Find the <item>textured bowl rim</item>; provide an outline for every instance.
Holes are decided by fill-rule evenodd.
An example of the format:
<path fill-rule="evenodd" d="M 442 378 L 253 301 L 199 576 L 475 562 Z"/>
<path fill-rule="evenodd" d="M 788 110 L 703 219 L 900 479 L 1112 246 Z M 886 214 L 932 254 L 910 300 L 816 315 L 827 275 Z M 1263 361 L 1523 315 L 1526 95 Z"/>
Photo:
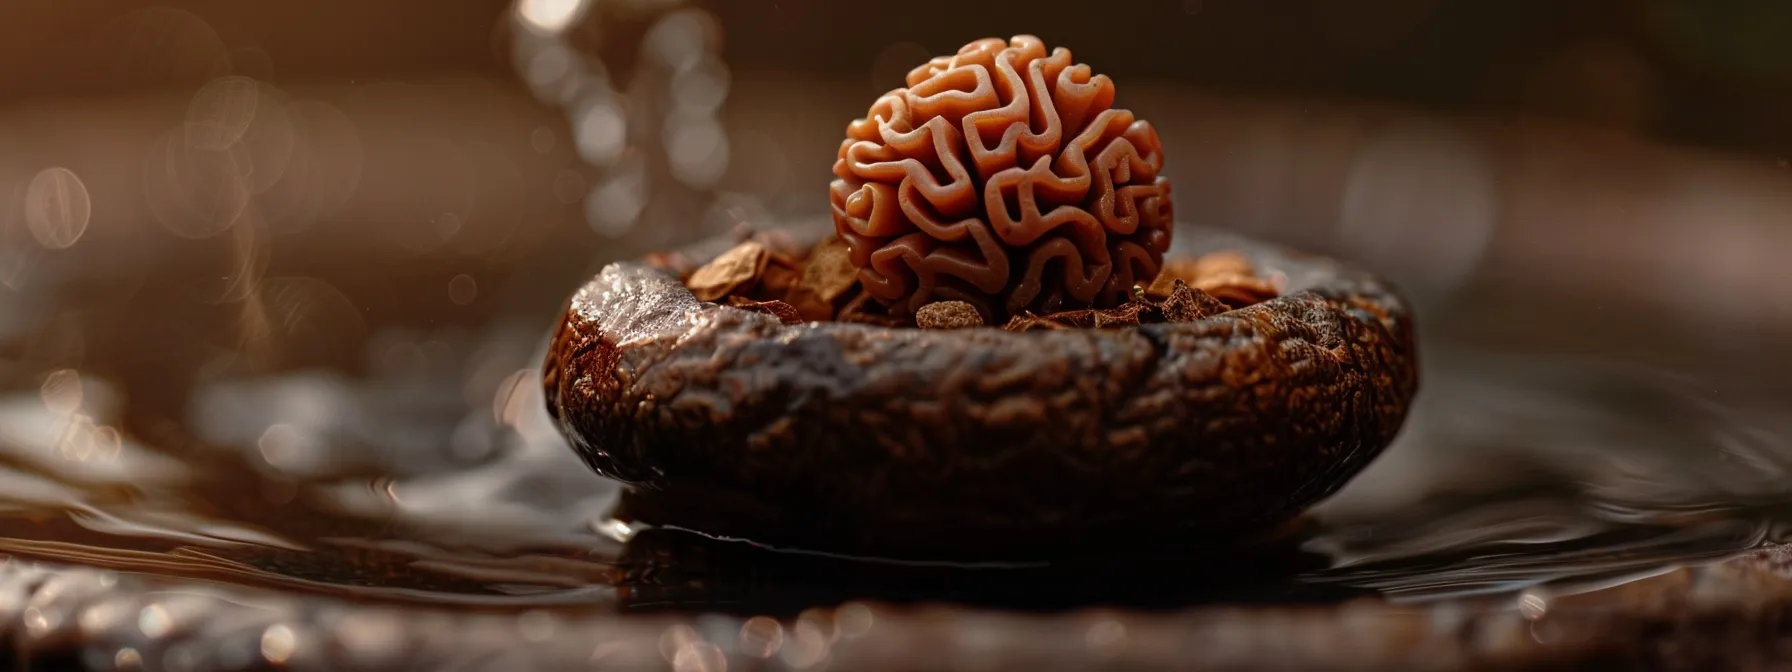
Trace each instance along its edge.
<path fill-rule="evenodd" d="M 761 519 L 760 525 L 713 524 L 707 532 L 774 542 L 781 508 L 830 509 L 810 527 L 848 530 L 874 519 L 885 537 L 902 538 L 896 519 L 915 522 L 913 533 L 950 518 L 946 503 L 931 511 L 881 519 L 852 489 L 898 477 L 897 492 L 944 497 L 1011 487 L 995 469 L 980 472 L 915 454 L 977 451 L 992 437 L 1039 457 L 1058 453 L 1087 461 L 1080 472 L 1044 469 L 1045 483 L 1085 477 L 1074 492 L 1091 500 L 1059 504 L 1027 493 L 988 505 L 1014 514 L 1038 508 L 1040 521 L 1099 512 L 1144 511 L 1170 504 L 1202 510 L 1215 527 L 1260 528 L 1283 522 L 1341 487 L 1394 440 L 1418 387 L 1417 352 L 1409 305 L 1387 282 L 1341 262 L 1211 230 L 1183 227 L 1171 255 L 1241 250 L 1263 271 L 1285 275 L 1285 292 L 1272 300 L 1187 323 L 1015 332 L 995 328 L 936 330 L 831 322 L 784 324 L 771 315 L 698 300 L 671 272 L 638 261 L 611 263 L 571 298 L 544 367 L 545 400 L 561 432 L 591 468 L 638 489 L 706 500 L 699 509 Z M 1210 490 L 1160 502 L 1131 486 L 1208 457 L 1218 470 L 1161 486 Z M 691 260 L 708 260 L 733 244 L 727 237 L 682 251 Z M 1065 399 L 1042 413 L 1025 408 L 1044 389 L 1065 390 Z M 1259 501 L 1226 501 L 1219 492 L 1260 485 Z M 1079 413 L 1084 432 L 1067 438 L 1057 420 Z M 853 377 L 852 367 L 898 368 L 896 375 Z M 973 381 L 1032 377 L 1001 391 Z M 900 438 L 890 432 L 937 431 L 947 439 Z M 1157 452 L 1136 464 L 1116 462 L 1127 451 Z M 837 436 L 861 431 L 888 440 L 852 442 Z M 933 399 L 949 400 L 944 411 L 922 409 Z M 792 498 L 749 514 L 757 505 L 786 496 Z M 875 423 L 897 415 L 896 430 Z M 1031 413 L 1035 427 L 1011 419 Z M 812 451 L 817 443 L 844 447 Z"/>

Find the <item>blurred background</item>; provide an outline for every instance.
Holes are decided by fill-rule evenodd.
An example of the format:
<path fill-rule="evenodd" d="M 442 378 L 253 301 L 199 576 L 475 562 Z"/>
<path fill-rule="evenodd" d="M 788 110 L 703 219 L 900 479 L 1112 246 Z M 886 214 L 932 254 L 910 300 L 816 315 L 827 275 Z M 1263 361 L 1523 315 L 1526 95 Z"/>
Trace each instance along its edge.
<path fill-rule="evenodd" d="M 551 432 L 535 425 L 537 348 L 566 296 L 604 262 L 733 230 L 825 218 L 828 170 L 846 125 L 913 66 L 978 37 L 1033 33 L 1118 81 L 1119 104 L 1154 122 L 1165 144 L 1180 222 L 1238 231 L 1353 260 L 1394 278 L 1419 305 L 1429 370 L 1420 413 L 1396 450 L 1333 505 L 1339 516 L 1404 502 L 1455 481 L 1499 487 L 1485 467 L 1496 443 L 1521 472 L 1569 473 L 1582 480 L 1633 478 L 1684 498 L 1779 494 L 1792 360 L 1780 356 L 1792 320 L 1792 52 L 1792 5 L 1771 0 L 1331 0 L 917 1 L 895 6 L 821 0 L 385 0 L 381 1 L 17 0 L 0 4 L 0 385 L 36 413 L 74 419 L 76 430 L 14 431 L 0 438 L 65 457 L 133 445 L 188 458 L 195 445 L 241 445 L 270 483 L 266 501 L 289 501 L 291 482 L 323 473 L 479 462 L 505 440 L 535 440 L 568 465 Z M 1656 441 L 1664 454 L 1717 458 L 1696 465 L 1617 451 Z M 418 443 L 371 459 L 363 444 Z M 266 388 L 240 381 L 325 372 Z M 368 381 L 409 381 L 410 387 L 356 387 Z"/>
<path fill-rule="evenodd" d="M 1575 575 L 1609 587 L 1671 563 L 1754 548 L 1788 515 L 1792 478 L 1792 271 L 1792 4 L 1775 0 L 979 0 L 873 4 L 830 0 L 11 0 L 0 4 L 0 554 L 323 592 L 458 604 L 585 605 L 628 601 L 614 562 L 627 532 L 605 527 L 615 490 L 579 465 L 545 421 L 537 382 L 543 341 L 567 296 L 602 263 L 735 230 L 825 219 L 830 165 L 846 126 L 915 65 L 979 37 L 1033 33 L 1117 81 L 1119 103 L 1154 123 L 1164 143 L 1180 223 L 1232 230 L 1351 260 L 1394 278 L 1418 306 L 1425 369 L 1420 401 L 1400 441 L 1321 512 L 1325 531 L 1311 544 L 1335 565 L 1317 578 L 1414 598 L 1516 590 Z M 95 651 L 122 667 L 167 629 L 142 624 Z M 302 635 L 253 624 L 266 659 L 304 649 Z"/>
<path fill-rule="evenodd" d="M 827 170 L 843 126 L 914 64 L 979 36 L 1036 33 L 1120 81 L 1121 102 L 1157 124 L 1166 142 L 1182 220 L 1240 230 L 1362 260 L 1392 274 L 1423 300 L 1505 283 L 1540 284 L 1548 295 L 1619 295 L 1687 316 L 1654 325 L 1679 337 L 1758 342 L 1792 316 L 1792 284 L 1775 275 L 1779 251 L 1792 249 L 1792 123 L 1792 9 L 1770 1 L 1600 0 L 1281 2 L 1214 1 L 909 3 L 899 12 L 818 0 L 711 3 L 635 0 L 221 2 L 98 0 L 25 0 L 0 7 L 0 241 L 0 325 L 9 373 L 32 375 L 97 350 L 134 350 L 133 359 L 154 359 L 144 342 L 202 340 L 237 349 L 287 339 L 261 355 L 282 361 L 346 356 L 350 332 L 387 324 L 483 320 L 495 310 L 546 310 L 596 262 L 722 230 L 824 214 Z M 252 315 L 311 300 L 321 338 L 299 337 Z M 1549 320 L 1584 321 L 1585 304 L 1567 300 Z M 1712 330 L 1708 321 L 1741 312 L 1749 317 Z"/>

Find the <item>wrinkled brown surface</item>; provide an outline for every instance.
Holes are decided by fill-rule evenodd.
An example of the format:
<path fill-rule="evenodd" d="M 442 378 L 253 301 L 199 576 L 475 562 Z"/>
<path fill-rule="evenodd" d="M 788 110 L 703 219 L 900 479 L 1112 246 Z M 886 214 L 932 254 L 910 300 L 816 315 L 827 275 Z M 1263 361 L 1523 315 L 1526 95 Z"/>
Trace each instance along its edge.
<path fill-rule="evenodd" d="M 612 264 L 574 297 L 552 345 L 544 379 L 549 410 L 580 455 L 599 472 L 661 495 L 659 517 L 720 534 L 878 554 L 983 556 L 1042 553 L 1127 534 L 1230 533 L 1277 524 L 1334 490 L 1372 459 L 1397 432 L 1417 383 L 1412 328 L 1405 303 L 1377 279 L 1336 264 L 1214 234 L 1202 234 L 1196 244 L 1246 250 L 1258 264 L 1289 276 L 1290 293 L 1262 304 L 1189 323 L 1017 333 L 995 329 L 935 331 L 839 323 L 787 325 L 768 315 L 700 302 L 671 274 L 639 263 Z"/>
<path fill-rule="evenodd" d="M 929 302 L 954 299 L 975 304 L 986 315 L 1001 317 L 1029 309 L 1047 311 L 1124 303 L 1133 284 L 1147 284 L 1156 276 L 1170 242 L 1173 217 L 1169 183 L 1158 174 L 1163 165 L 1162 146 L 1151 124 L 1113 107 L 1116 89 L 1110 79 L 1074 62 L 1067 48 L 1048 50 L 1038 38 L 1024 35 L 1008 40 L 989 38 L 970 43 L 953 56 L 937 58 L 909 72 L 905 86 L 879 97 L 865 117 L 850 124 L 836 161 L 830 192 L 837 234 L 848 242 L 865 288 L 898 315 L 910 315 Z"/>

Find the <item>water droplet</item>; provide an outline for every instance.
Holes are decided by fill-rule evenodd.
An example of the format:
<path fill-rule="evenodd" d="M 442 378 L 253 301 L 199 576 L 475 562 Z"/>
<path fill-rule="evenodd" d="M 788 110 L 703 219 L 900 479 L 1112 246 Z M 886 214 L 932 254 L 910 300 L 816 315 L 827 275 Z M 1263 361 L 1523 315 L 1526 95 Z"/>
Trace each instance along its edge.
<path fill-rule="evenodd" d="M 82 180 L 70 169 L 59 167 L 52 167 L 39 172 L 30 182 L 24 204 L 27 223 L 33 235 L 47 249 L 65 249 L 75 244 L 85 232 L 89 222 L 92 206 L 89 194 Z"/>
<path fill-rule="evenodd" d="M 807 669 L 820 663 L 829 655 L 829 644 L 827 636 L 810 620 L 799 620 L 792 629 L 790 637 L 781 649 L 780 656 L 785 663 L 795 669 Z"/>
<path fill-rule="evenodd" d="M 85 608 L 77 618 L 77 625 L 86 636 L 94 637 L 111 630 L 129 617 L 130 610 L 127 606 L 116 601 L 103 601 Z"/>
<path fill-rule="evenodd" d="M 143 608 L 139 613 L 138 622 L 138 627 L 144 636 L 153 639 L 157 639 L 165 636 L 171 632 L 173 625 L 172 617 L 164 607 L 158 604 L 153 604 Z"/>
<path fill-rule="evenodd" d="M 729 70 L 719 58 L 706 54 L 689 66 L 678 71 L 673 77 L 671 84 L 671 97 L 680 114 L 708 114 L 719 108 L 727 96 L 730 80 Z"/>
<path fill-rule="evenodd" d="M 235 148 L 216 150 L 188 145 L 177 130 L 168 134 L 164 142 L 147 155 L 143 182 L 148 205 L 159 221 L 177 236 L 198 239 L 217 235 L 233 227 L 249 204 L 251 193 L 245 177 L 248 171 L 247 153 Z"/>
<path fill-rule="evenodd" d="M 705 188 L 711 186 L 726 172 L 729 156 L 727 140 L 721 125 L 713 118 L 701 118 L 680 121 L 667 125 L 664 140 L 671 171 L 674 177 L 686 185 L 697 188 Z"/>
<path fill-rule="evenodd" d="M 269 662 L 277 665 L 286 663 L 290 659 L 297 647 L 296 635 L 291 628 L 283 624 L 277 624 L 267 628 L 262 635 L 260 643 L 260 649 L 262 657 Z"/>
<path fill-rule="evenodd" d="M 42 637 L 50 631 L 54 624 L 48 613 L 36 606 L 25 608 L 20 616 L 27 635 L 33 637 Z"/>
<path fill-rule="evenodd" d="M 283 472 L 292 472 L 304 469 L 318 448 L 317 444 L 311 437 L 289 424 L 277 423 L 268 427 L 257 441 L 257 447 L 263 458 L 268 464 Z"/>
<path fill-rule="evenodd" d="M 82 382 L 78 373 L 72 369 L 61 369 L 48 374 L 40 387 L 40 395 L 47 409 L 54 413 L 65 416 L 73 414 L 82 407 L 84 394 Z"/>
<path fill-rule="evenodd" d="M 593 523 L 593 529 L 601 535 L 621 543 L 627 543 L 637 532 L 636 528 L 629 522 L 613 518 L 607 518 Z"/>
<path fill-rule="evenodd" d="M 469 305 L 477 296 L 478 289 L 475 279 L 470 275 L 463 273 L 456 276 L 449 281 L 448 291 L 451 301 L 457 305 Z"/>
<path fill-rule="evenodd" d="M 92 428 L 86 435 L 90 443 L 92 458 L 98 461 L 116 461 L 120 456 L 123 449 L 123 438 L 118 429 L 109 425 L 100 425 Z"/>
<path fill-rule="evenodd" d="M 704 11 L 696 9 L 686 9 L 667 14 L 651 27 L 643 40 L 642 52 L 650 63 L 674 72 L 701 58 L 718 31 L 714 17 Z"/>
<path fill-rule="evenodd" d="M 556 33 L 565 29 L 579 18 L 585 10 L 585 2 L 581 0 L 521 0 L 517 5 L 517 14 L 524 24 L 534 30 L 545 33 Z"/>
<path fill-rule="evenodd" d="M 1548 598 L 1538 591 L 1530 590 L 1519 595 L 1517 602 L 1520 613 L 1526 618 L 1533 621 L 1543 618 L 1547 613 L 1549 606 Z"/>
<path fill-rule="evenodd" d="M 704 641 L 686 643 L 676 651 L 671 661 L 674 672 L 726 672 L 728 666 L 726 656 L 716 644 Z"/>
<path fill-rule="evenodd" d="M 668 662 L 672 662 L 679 650 L 689 643 L 701 641 L 701 636 L 689 625 L 680 623 L 668 626 L 662 633 L 658 641 L 660 654 Z"/>
<path fill-rule="evenodd" d="M 553 131 L 546 127 L 542 126 L 535 129 L 531 135 L 531 145 L 534 150 L 539 153 L 546 154 L 552 151 L 556 143 L 556 137 Z"/>
<path fill-rule="evenodd" d="M 620 107 L 608 102 L 599 102 L 587 105 L 579 116 L 575 130 L 575 137 L 580 157 L 594 167 L 604 167 L 615 161 L 625 147 L 626 133 L 626 120 Z"/>
<path fill-rule="evenodd" d="M 602 183 L 586 198 L 585 209 L 587 220 L 594 231 L 608 237 L 620 237 L 632 230 L 641 213 L 645 210 L 648 200 L 646 177 L 637 170 L 625 168 L 618 170 Z"/>
<path fill-rule="evenodd" d="M 551 90 L 555 85 L 563 81 L 573 69 L 573 57 L 569 50 L 559 45 L 549 44 L 528 59 L 528 66 L 524 74 L 526 80 L 539 91 Z"/>
<path fill-rule="evenodd" d="M 843 638 L 852 639 L 864 636 L 871 630 L 875 623 L 875 616 L 870 607 L 862 603 L 850 602 L 839 607 L 835 613 L 836 627 Z"/>
<path fill-rule="evenodd" d="M 431 221 L 435 226 L 435 233 L 441 241 L 445 242 L 459 232 L 463 224 L 462 218 L 455 212 L 443 212 Z"/>
<path fill-rule="evenodd" d="M 258 83 L 246 77 L 232 76 L 214 80 L 199 90 L 190 103 L 185 122 L 185 140 L 188 146 L 199 149 L 219 151 L 228 149 L 242 138 L 254 119 L 261 95 Z"/>
<path fill-rule="evenodd" d="M 744 654 L 760 658 L 769 658 L 777 653 L 782 645 L 784 637 L 781 624 L 775 619 L 765 616 L 756 616 L 746 620 L 741 627 L 739 637 L 739 649 Z"/>

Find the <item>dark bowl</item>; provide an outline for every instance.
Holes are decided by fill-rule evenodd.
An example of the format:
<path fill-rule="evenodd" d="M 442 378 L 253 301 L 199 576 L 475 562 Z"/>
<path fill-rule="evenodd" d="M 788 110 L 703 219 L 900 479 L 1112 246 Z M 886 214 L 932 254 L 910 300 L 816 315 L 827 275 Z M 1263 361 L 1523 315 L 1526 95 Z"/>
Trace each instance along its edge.
<path fill-rule="evenodd" d="M 835 323 L 783 324 L 773 316 L 697 300 L 672 273 L 641 263 L 612 263 L 574 296 L 553 338 L 544 377 L 548 410 L 585 463 L 633 487 L 622 514 L 645 522 L 780 546 L 908 559 L 1023 560 L 1077 553 L 1118 543 L 1208 543 L 1254 537 L 1277 528 L 1344 484 L 1383 450 L 1399 430 L 1417 386 L 1416 346 L 1408 305 L 1385 281 L 1340 263 L 1213 231 L 1182 228 L 1174 255 L 1238 249 L 1266 273 L 1286 274 L 1286 292 L 1276 299 L 1192 322 L 1103 329 L 1012 332 L 994 328 L 940 331 Z"/>

